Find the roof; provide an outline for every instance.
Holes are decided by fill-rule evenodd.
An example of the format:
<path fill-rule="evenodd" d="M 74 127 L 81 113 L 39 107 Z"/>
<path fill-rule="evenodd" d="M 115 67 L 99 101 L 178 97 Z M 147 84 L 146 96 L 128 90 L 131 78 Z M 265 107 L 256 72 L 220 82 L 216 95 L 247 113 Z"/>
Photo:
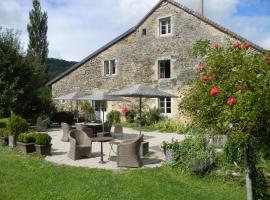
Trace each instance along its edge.
<path fill-rule="evenodd" d="M 46 85 L 51 85 L 78 68 L 89 60 L 96 56 L 110 47 L 128 36 L 132 33 L 136 31 L 139 26 L 164 2 L 166 2 L 170 3 L 175 6 L 190 14 L 211 26 L 232 37 L 243 42 L 249 43 L 252 47 L 262 53 L 266 52 L 266 50 L 258 45 L 235 33 L 228 29 L 209 19 L 199 13 L 192 10 L 188 8 L 173 0 L 160 0 L 147 14 L 140 22 L 130 29 L 114 39 L 85 58 L 81 61 L 70 68 L 52 80 L 47 83 Z"/>

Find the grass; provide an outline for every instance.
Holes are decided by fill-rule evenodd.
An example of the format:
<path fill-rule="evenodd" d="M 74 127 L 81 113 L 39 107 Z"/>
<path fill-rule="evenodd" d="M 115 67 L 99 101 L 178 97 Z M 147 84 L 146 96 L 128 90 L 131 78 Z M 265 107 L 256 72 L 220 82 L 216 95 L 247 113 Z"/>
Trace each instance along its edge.
<path fill-rule="evenodd" d="M 37 200 L 44 199 L 74 199 L 78 200 L 83 199 L 103 200 L 108 199 L 121 199 L 125 200 L 134 199 L 156 199 L 177 200 L 175 199 L 192 200 L 196 199 L 205 200 L 238 200 L 245 199 L 245 188 L 238 183 L 231 181 L 226 181 L 212 177 L 200 177 L 179 175 L 167 167 L 156 168 L 152 169 L 145 169 L 118 171 L 112 171 L 71 167 L 55 165 L 33 155 L 23 155 L 17 151 L 6 147 L 0 147 L 0 199 L 33 199 Z"/>
<path fill-rule="evenodd" d="M 168 120 L 162 120 L 148 126 L 142 126 L 142 131 L 148 132 L 153 131 L 165 132 L 170 133 L 174 132 L 177 133 L 181 133 L 185 132 L 186 128 L 187 128 L 186 125 L 183 124 L 179 122 L 176 122 Z M 122 122 L 118 124 L 122 125 L 120 126 L 131 128 L 137 130 L 139 130 L 139 127 L 137 123 L 134 123 Z"/>

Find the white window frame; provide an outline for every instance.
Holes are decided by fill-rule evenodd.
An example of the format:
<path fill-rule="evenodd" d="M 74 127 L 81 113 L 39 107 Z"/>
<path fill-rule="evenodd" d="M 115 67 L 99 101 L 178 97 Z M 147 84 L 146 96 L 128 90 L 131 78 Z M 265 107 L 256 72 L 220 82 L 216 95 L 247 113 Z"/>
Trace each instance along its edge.
<path fill-rule="evenodd" d="M 158 79 L 169 79 L 172 77 L 172 64 L 171 59 L 161 59 L 159 60 L 158 61 Z M 167 70 L 163 69 L 166 70 L 164 72 L 164 77 L 161 77 L 161 62 L 167 62 L 165 61 L 169 61 L 170 65 L 170 76 L 167 78 L 165 77 L 166 73 L 165 72 Z"/>
<path fill-rule="evenodd" d="M 168 36 L 172 34 L 172 17 L 170 16 L 166 16 L 168 17 L 159 18 L 159 34 L 161 37 L 164 36 Z M 165 28 L 165 33 L 162 33 L 163 28 Z M 164 23 L 166 24 L 163 24 Z"/>
<path fill-rule="evenodd" d="M 104 76 L 107 76 L 116 75 L 117 71 L 116 60 L 114 59 L 110 60 L 105 60 L 103 63 Z M 114 66 L 114 70 L 113 69 Z M 108 64 L 105 64 L 106 63 Z M 114 62 L 114 65 L 113 64 Z"/>
<path fill-rule="evenodd" d="M 160 109 L 160 113 L 163 114 L 172 114 L 172 98 L 168 97 L 164 98 L 160 98 L 158 100 L 158 108 Z M 164 106 L 161 106 L 161 103 L 163 99 L 164 99 L 163 104 L 164 102 Z M 167 103 L 170 103 L 170 106 L 167 106 Z M 169 113 L 168 111 L 167 108 L 168 109 L 170 109 Z M 163 111 L 161 110 L 164 109 Z"/>

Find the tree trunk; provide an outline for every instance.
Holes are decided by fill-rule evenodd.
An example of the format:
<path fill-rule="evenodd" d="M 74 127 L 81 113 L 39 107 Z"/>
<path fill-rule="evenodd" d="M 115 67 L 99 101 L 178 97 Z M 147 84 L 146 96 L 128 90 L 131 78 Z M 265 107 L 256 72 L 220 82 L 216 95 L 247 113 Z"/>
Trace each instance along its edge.
<path fill-rule="evenodd" d="M 253 191 L 252 180 L 251 176 L 252 172 L 250 160 L 251 155 L 252 156 L 250 152 L 251 150 L 250 141 L 248 138 L 248 140 L 245 147 L 245 153 L 244 157 L 245 167 L 246 186 L 247 196 L 247 200 L 251 200 L 255 199 L 253 197 Z"/>

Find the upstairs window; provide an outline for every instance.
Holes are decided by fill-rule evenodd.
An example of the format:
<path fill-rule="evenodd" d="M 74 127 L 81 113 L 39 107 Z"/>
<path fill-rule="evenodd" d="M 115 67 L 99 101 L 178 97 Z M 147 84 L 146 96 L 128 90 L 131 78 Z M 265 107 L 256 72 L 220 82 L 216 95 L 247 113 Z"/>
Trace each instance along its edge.
<path fill-rule="evenodd" d="M 166 114 L 170 114 L 171 112 L 171 98 L 160 98 L 159 101 L 159 108 L 161 113 Z"/>
<path fill-rule="evenodd" d="M 160 35 L 167 35 L 171 33 L 171 18 L 170 17 L 166 18 L 160 19 L 159 26 L 160 24 Z"/>
<path fill-rule="evenodd" d="M 106 60 L 108 61 L 104 61 L 104 76 L 107 76 L 116 74 L 116 64 L 115 60 Z"/>
<path fill-rule="evenodd" d="M 170 60 L 160 60 L 158 64 L 158 69 L 159 67 L 158 71 L 159 75 L 159 79 L 170 78 L 171 78 L 171 64 Z"/>

